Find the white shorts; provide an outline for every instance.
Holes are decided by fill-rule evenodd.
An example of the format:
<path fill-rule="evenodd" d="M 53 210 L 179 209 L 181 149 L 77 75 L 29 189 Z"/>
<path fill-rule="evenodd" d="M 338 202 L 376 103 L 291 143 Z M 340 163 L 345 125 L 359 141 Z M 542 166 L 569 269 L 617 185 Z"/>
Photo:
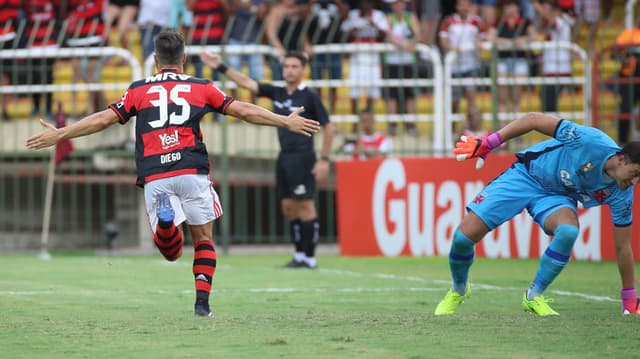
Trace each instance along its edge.
<path fill-rule="evenodd" d="M 355 61 L 351 66 L 349 72 L 349 84 L 350 88 L 349 90 L 350 98 L 355 99 L 359 99 L 362 89 L 365 88 L 369 99 L 377 99 L 381 97 L 381 88 L 369 85 L 361 85 L 366 82 L 374 82 L 382 80 L 381 68 L 379 62 L 374 62 L 370 64 L 362 65 L 358 65 Z"/>
<path fill-rule="evenodd" d="M 162 192 L 169 194 L 172 207 L 175 213 L 174 222 L 177 226 L 185 221 L 189 224 L 200 225 L 208 223 L 220 217 L 223 213 L 221 203 L 208 175 L 200 174 L 191 174 L 159 179 L 146 183 L 144 187 L 145 204 L 152 231 L 154 231 L 158 222 L 157 213 L 156 215 L 157 207 L 156 195 Z"/>

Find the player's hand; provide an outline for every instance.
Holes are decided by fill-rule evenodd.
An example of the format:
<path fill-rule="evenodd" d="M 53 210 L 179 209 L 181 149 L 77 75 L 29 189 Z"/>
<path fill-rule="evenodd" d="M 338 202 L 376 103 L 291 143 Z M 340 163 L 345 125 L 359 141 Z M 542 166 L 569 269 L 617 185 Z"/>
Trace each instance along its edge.
<path fill-rule="evenodd" d="M 204 64 L 214 69 L 218 68 L 222 62 L 220 55 L 205 51 L 201 51 L 199 54 L 200 58 Z"/>
<path fill-rule="evenodd" d="M 493 148 L 488 147 L 487 136 L 461 136 L 460 141 L 457 142 L 453 151 L 458 161 L 462 161 L 473 158 L 478 158 L 476 165 L 476 169 L 481 169 L 484 165 L 484 161 Z"/>
<path fill-rule="evenodd" d="M 299 107 L 287 117 L 287 129 L 292 132 L 305 135 L 310 136 L 315 133 L 320 129 L 320 125 L 317 121 L 305 118 L 299 115 L 304 112 L 304 107 Z"/>
<path fill-rule="evenodd" d="M 44 130 L 38 134 L 35 135 L 29 138 L 25 141 L 25 144 L 28 149 L 35 150 L 45 148 L 54 145 L 60 141 L 62 134 L 56 127 L 40 119 L 40 123 Z"/>
<path fill-rule="evenodd" d="M 318 160 L 314 165 L 313 170 L 312 168 L 312 173 L 315 177 L 316 181 L 321 182 L 325 180 L 328 176 L 329 170 L 329 161 L 325 160 Z"/>

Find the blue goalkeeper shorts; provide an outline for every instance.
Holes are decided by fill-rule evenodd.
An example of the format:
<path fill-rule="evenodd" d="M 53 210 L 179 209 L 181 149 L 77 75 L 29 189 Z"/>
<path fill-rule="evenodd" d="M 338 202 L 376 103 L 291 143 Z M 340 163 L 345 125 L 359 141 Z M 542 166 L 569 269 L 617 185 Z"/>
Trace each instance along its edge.
<path fill-rule="evenodd" d="M 474 213 L 492 230 L 517 215 L 525 208 L 537 224 L 544 229 L 544 223 L 548 216 L 561 208 L 568 207 L 577 213 L 577 204 L 575 200 L 563 194 L 549 191 L 542 187 L 539 182 L 530 176 L 526 168 L 522 163 L 516 162 L 512 167 L 506 170 L 487 185 L 467 206 L 467 210 Z"/>

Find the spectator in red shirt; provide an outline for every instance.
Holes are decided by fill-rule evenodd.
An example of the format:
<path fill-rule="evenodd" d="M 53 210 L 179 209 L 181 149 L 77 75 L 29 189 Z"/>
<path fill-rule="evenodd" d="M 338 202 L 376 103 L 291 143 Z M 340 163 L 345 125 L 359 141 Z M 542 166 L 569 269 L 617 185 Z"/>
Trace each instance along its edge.
<path fill-rule="evenodd" d="M 0 0 L 0 49 L 5 50 L 18 48 L 19 42 L 19 36 L 17 36 L 17 30 L 22 2 L 21 0 Z M 4 86 L 10 84 L 12 75 L 16 68 L 14 59 L 4 59 L 0 61 L 0 85 Z M 0 115 L 3 121 L 8 121 L 10 118 L 7 109 L 11 96 L 7 93 L 0 98 Z"/>
<path fill-rule="evenodd" d="M 348 154 L 351 154 L 354 160 L 363 160 L 388 156 L 392 147 L 392 141 L 383 133 L 375 131 L 374 124 L 374 115 L 372 111 L 367 109 L 360 112 L 359 117 L 359 128 L 361 133 L 358 135 L 356 139 L 348 140 L 343 147 L 343 151 Z"/>
<path fill-rule="evenodd" d="M 193 11 L 193 27 L 190 36 L 190 44 L 202 46 L 207 45 L 220 45 L 224 35 L 227 15 L 230 8 L 227 0 L 188 0 L 187 7 Z M 202 77 L 203 66 L 199 56 L 192 56 L 191 59 L 195 69 L 194 73 L 196 77 Z"/>

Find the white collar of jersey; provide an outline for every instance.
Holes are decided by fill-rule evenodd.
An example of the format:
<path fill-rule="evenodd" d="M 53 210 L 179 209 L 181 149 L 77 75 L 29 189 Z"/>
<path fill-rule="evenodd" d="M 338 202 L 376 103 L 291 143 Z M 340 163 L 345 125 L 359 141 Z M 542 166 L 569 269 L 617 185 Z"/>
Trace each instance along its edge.
<path fill-rule="evenodd" d="M 308 86 L 304 83 L 300 83 L 297 89 L 298 90 L 303 90 Z"/>

